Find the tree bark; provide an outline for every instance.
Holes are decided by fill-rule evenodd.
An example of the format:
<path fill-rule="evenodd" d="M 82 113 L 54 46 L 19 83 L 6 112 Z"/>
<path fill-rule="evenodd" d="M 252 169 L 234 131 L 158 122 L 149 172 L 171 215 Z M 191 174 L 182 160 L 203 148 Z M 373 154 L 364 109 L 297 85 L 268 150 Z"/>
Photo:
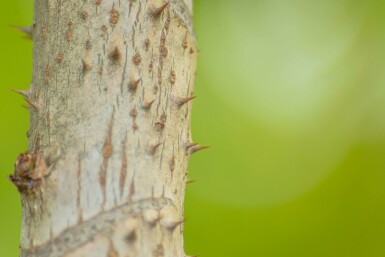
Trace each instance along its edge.
<path fill-rule="evenodd" d="M 20 190 L 23 209 L 20 256 L 39 257 L 57 256 L 130 257 L 184 257 L 183 242 L 183 205 L 187 171 L 187 164 L 190 154 L 204 148 L 191 142 L 190 129 L 190 117 L 195 73 L 196 57 L 195 37 L 191 19 L 192 5 L 191 0 L 98 0 L 35 0 L 35 20 L 31 32 L 34 44 L 33 77 L 31 87 L 26 91 L 19 91 L 27 100 L 31 114 L 28 151 L 18 156 L 15 166 L 15 173 L 9 177 Z"/>

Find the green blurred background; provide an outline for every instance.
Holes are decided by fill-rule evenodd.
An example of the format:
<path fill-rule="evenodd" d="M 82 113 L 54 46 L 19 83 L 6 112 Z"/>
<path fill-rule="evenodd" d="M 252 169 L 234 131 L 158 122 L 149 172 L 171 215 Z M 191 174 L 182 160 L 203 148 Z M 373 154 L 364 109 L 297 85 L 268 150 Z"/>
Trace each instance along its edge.
<path fill-rule="evenodd" d="M 196 94 L 200 97 L 194 102 L 193 119 L 194 140 L 213 147 L 193 156 L 190 165 L 190 178 L 198 182 L 188 185 L 186 203 L 186 250 L 188 254 L 213 257 L 385 257 L 385 1 L 333 0 L 316 1 L 294 0 L 244 0 L 239 2 L 227 0 L 195 0 L 195 23 L 200 52 Z M 18 192 L 6 179 L 6 175 L 12 172 L 15 157 L 26 148 L 26 131 L 28 127 L 28 112 L 21 107 L 23 101 L 9 88 L 27 88 L 31 78 L 31 42 L 22 38 L 20 33 L 10 28 L 9 24 L 27 25 L 32 23 L 32 0 L 7 1 L 0 0 L 0 67 L 1 71 L 0 88 L 0 205 L 0 257 L 17 257 L 21 214 Z"/>

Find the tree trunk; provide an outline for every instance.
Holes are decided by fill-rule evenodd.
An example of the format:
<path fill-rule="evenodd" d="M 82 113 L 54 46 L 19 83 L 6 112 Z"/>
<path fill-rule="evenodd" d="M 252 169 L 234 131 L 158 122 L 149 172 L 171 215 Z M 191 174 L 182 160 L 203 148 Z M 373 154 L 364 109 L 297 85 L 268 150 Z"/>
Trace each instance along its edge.
<path fill-rule="evenodd" d="M 15 166 L 15 173 L 9 177 L 20 190 L 23 209 L 20 256 L 39 257 L 55 256 L 130 257 L 184 257 L 183 242 L 183 204 L 187 172 L 187 164 L 190 154 L 204 148 L 191 142 L 190 129 L 191 104 L 195 73 L 196 55 L 195 37 L 191 22 L 192 5 L 191 0 L 96 0 L 35 0 L 35 22 L 30 32 L 34 42 L 33 79 L 29 91 L 19 91 L 27 100 L 31 114 L 28 151 L 18 156 Z"/>

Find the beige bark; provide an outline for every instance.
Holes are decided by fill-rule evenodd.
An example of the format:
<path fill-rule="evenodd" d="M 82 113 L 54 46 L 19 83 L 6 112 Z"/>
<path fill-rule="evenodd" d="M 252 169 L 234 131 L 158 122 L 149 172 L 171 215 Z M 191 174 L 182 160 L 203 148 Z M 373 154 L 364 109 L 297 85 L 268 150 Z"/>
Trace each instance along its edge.
<path fill-rule="evenodd" d="M 203 147 L 192 143 L 190 135 L 190 116 L 194 82 L 196 58 L 195 38 L 191 24 L 192 0 L 170 0 L 166 3 L 161 0 L 35 0 L 35 22 L 31 32 L 34 43 L 33 78 L 30 90 L 21 92 L 30 105 L 31 123 L 29 133 L 29 150 L 17 158 L 15 172 L 10 178 L 17 186 L 21 194 L 23 213 L 21 240 L 21 256 L 45 257 L 49 256 L 138 257 L 184 257 L 183 242 L 183 204 L 189 155 Z"/>

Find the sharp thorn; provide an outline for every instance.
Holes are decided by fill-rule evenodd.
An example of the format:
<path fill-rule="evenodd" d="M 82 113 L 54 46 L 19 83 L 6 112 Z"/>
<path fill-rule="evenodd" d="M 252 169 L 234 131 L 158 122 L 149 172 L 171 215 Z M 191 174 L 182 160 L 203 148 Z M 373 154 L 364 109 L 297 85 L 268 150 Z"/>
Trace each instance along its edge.
<path fill-rule="evenodd" d="M 135 229 L 132 229 L 126 236 L 125 238 L 127 242 L 131 243 L 135 241 L 137 238 L 137 233 Z"/>
<path fill-rule="evenodd" d="M 119 61 L 121 57 L 121 54 L 118 47 L 115 47 L 113 51 L 110 54 L 110 58 L 115 62 Z"/>
<path fill-rule="evenodd" d="M 161 6 L 157 8 L 154 11 L 153 9 L 152 16 L 155 18 L 159 18 L 164 11 L 165 9 L 169 4 L 169 2 L 167 2 L 165 3 Z"/>
<path fill-rule="evenodd" d="M 10 26 L 24 33 L 26 37 L 27 38 L 31 40 L 32 40 L 32 38 L 33 30 L 34 26 L 20 26 L 12 25 Z"/>
<path fill-rule="evenodd" d="M 140 79 L 131 81 L 128 86 L 130 91 L 135 92 L 136 92 L 136 91 L 141 80 L 141 77 Z"/>
<path fill-rule="evenodd" d="M 83 74 L 84 74 L 91 70 L 91 66 L 87 63 L 86 62 L 83 58 L 82 61 Z"/>
<path fill-rule="evenodd" d="M 179 106 L 177 107 L 181 107 L 186 104 L 192 100 L 196 98 L 196 96 L 191 96 L 189 97 L 181 98 L 177 98 L 176 103 Z"/>
<path fill-rule="evenodd" d="M 37 104 L 33 103 L 30 99 L 26 98 L 23 99 L 32 107 L 33 107 L 37 112 L 39 108 Z"/>
<path fill-rule="evenodd" d="M 153 100 L 149 101 L 145 101 L 143 105 L 143 109 L 148 110 L 150 109 L 155 100 L 154 98 Z"/>
<path fill-rule="evenodd" d="M 26 98 L 30 97 L 29 96 L 29 90 L 23 90 L 15 89 L 11 89 L 12 91 Z"/>
<path fill-rule="evenodd" d="M 172 232 L 179 226 L 185 223 L 186 220 L 184 218 L 183 220 L 175 222 L 170 222 L 172 223 L 167 224 L 167 229 L 171 232 Z"/>
<path fill-rule="evenodd" d="M 129 113 L 130 116 L 135 119 L 138 115 L 138 112 L 136 108 L 133 108 Z"/>
<path fill-rule="evenodd" d="M 186 146 L 187 151 L 189 148 L 199 145 L 197 144 L 199 143 L 192 143 L 194 142 L 190 143 L 187 143 Z"/>
<path fill-rule="evenodd" d="M 190 151 L 191 154 L 195 153 L 202 150 L 209 148 L 211 146 L 205 146 L 195 145 L 197 146 L 193 146 Z"/>
<path fill-rule="evenodd" d="M 162 142 L 156 144 L 152 146 L 151 145 L 150 152 L 153 156 L 154 154 L 155 156 L 156 151 L 162 144 Z"/>

